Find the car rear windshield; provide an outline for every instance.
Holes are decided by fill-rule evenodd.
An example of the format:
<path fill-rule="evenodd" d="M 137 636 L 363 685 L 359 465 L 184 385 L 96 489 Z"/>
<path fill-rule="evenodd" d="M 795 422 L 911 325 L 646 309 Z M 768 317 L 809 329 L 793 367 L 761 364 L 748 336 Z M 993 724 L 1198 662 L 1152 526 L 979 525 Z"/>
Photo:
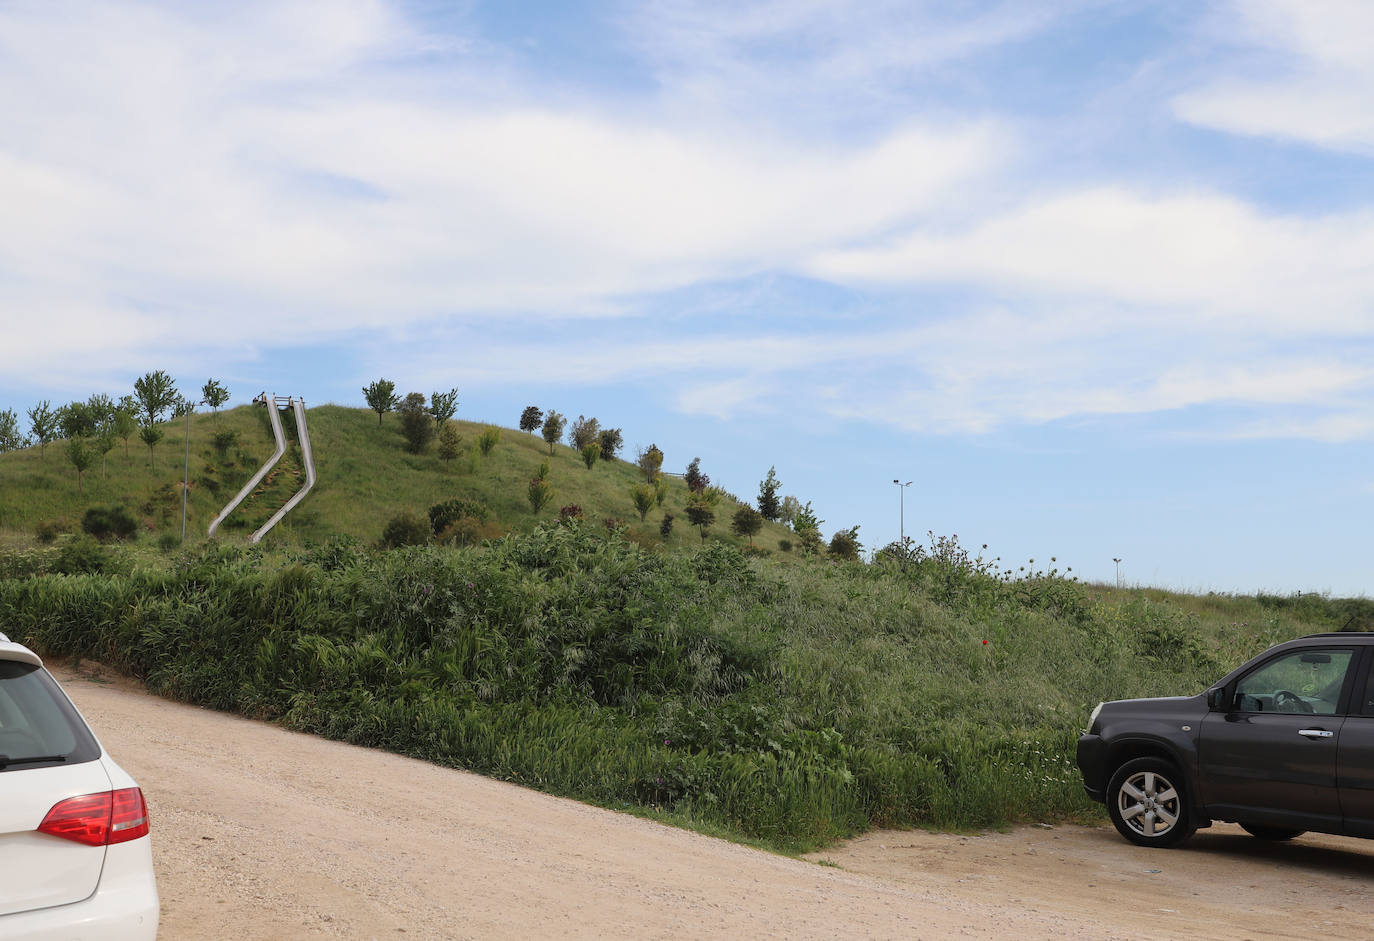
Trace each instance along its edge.
<path fill-rule="evenodd" d="M 0 659 L 0 773 L 93 760 L 99 756 L 99 748 L 84 722 L 71 706 L 54 681 L 42 668 L 29 663 Z"/>

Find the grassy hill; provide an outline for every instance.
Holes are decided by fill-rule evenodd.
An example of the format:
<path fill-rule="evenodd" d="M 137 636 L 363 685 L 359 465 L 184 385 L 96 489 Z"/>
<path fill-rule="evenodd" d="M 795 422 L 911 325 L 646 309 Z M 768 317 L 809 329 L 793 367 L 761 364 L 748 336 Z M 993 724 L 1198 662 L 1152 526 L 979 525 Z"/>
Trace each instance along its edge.
<path fill-rule="evenodd" d="M 588 520 L 617 519 L 628 527 L 628 537 L 646 546 L 664 545 L 658 528 L 665 510 L 676 517 L 667 547 L 699 545 L 700 537 L 683 512 L 689 493 L 682 479 L 668 475 L 668 497 L 641 522 L 628 493 L 643 478 L 636 466 L 623 460 L 600 461 L 589 471 L 573 448 L 557 443 L 551 456 L 543 438 L 506 427 L 491 455 L 481 457 L 475 441 L 485 426 L 456 420 L 465 450 L 454 461 L 441 460 L 433 443 L 423 455 L 407 453 L 396 415 L 387 415 L 379 426 L 375 412 L 326 404 L 306 413 L 319 480 L 308 497 L 267 536 L 267 546 L 297 546 L 345 534 L 373 544 L 392 515 L 407 509 L 423 514 L 434 503 L 454 498 L 478 499 L 491 510 L 490 532 L 528 532 L 569 504 L 579 504 Z M 0 455 L 0 540 L 10 545 L 31 543 L 42 526 L 77 530 L 87 508 L 122 504 L 138 518 L 143 538 L 179 533 L 187 425 L 182 419 L 164 423 L 165 436 L 153 454 L 134 437 L 127 446 L 121 441 L 80 483 L 59 442 Z M 245 405 L 219 413 L 191 416 L 187 541 L 201 541 L 211 520 L 272 452 L 273 443 L 264 407 Z M 289 450 L 271 476 L 223 524 L 216 538 L 242 542 L 304 483 L 300 455 L 288 421 Z M 547 459 L 556 497 L 539 515 L 532 513 L 527 500 L 527 483 Z M 726 497 L 717 507 L 708 539 L 741 546 L 746 540 L 730 532 L 730 520 L 738 505 Z M 753 543 L 780 556 L 778 540 L 792 537 L 784 526 L 767 522 Z"/>

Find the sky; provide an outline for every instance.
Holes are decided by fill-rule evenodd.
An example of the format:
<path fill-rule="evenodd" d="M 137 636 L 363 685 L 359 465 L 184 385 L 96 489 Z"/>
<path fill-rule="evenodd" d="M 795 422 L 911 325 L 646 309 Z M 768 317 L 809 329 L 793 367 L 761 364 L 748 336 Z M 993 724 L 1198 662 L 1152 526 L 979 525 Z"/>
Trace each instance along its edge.
<path fill-rule="evenodd" d="M 656 443 L 677 472 L 696 456 L 715 483 L 748 500 L 773 466 L 785 493 L 811 502 L 827 533 L 854 525 L 868 550 L 906 536 L 949 535 L 1014 567 L 1050 559 L 1087 579 L 1203 591 L 1369 593 L 1365 532 L 1374 495 L 1374 58 L 1374 5 L 1360 0 L 1093 0 L 496 2 L 420 0 L 0 1 L 0 410 L 129 391 L 138 375 L 164 368 L 190 393 L 217 377 L 240 405 L 262 391 L 362 407 L 362 385 L 386 376 L 403 392 L 459 389 L 459 418 L 514 426 L 528 404 L 622 428 L 629 453 Z"/>

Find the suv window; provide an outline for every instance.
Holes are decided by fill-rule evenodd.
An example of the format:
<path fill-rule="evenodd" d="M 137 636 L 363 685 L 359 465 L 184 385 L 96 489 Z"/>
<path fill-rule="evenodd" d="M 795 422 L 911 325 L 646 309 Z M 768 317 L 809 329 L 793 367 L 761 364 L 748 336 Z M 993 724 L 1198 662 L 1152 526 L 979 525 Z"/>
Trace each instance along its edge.
<path fill-rule="evenodd" d="M 1291 652 L 1271 660 L 1240 679 L 1236 688 L 1235 705 L 1239 711 L 1287 714 L 1309 714 L 1330 715 L 1336 712 L 1341 692 L 1354 652 L 1348 649 L 1309 649 Z"/>
<path fill-rule="evenodd" d="M 0 773 L 10 770 L 40 767 L 50 764 L 90 761 L 98 757 L 99 749 L 86 726 L 45 671 L 30 663 L 0 659 Z M 35 758 L 50 760 L 34 762 Z"/>

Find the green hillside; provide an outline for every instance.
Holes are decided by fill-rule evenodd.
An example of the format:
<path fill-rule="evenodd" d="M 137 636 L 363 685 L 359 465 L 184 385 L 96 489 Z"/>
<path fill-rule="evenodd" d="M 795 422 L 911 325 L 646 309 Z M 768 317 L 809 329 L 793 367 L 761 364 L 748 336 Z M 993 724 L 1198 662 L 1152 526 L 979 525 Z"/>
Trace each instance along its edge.
<path fill-rule="evenodd" d="M 482 457 L 476 443 L 484 425 L 455 420 L 463 444 L 460 456 L 445 462 L 433 443 L 421 454 L 407 453 L 398 417 L 389 413 L 379 425 L 375 412 L 326 404 L 306 412 L 319 480 L 308 497 L 265 538 L 269 547 L 323 542 L 340 534 L 375 544 L 390 517 L 406 509 L 423 515 L 432 504 L 455 498 L 478 499 L 491 510 L 484 536 L 528 531 L 558 515 L 560 507 L 577 503 L 588 520 L 615 520 L 627 526 L 627 537 L 645 546 L 697 546 L 702 540 L 683 512 L 689 492 L 681 478 L 669 475 L 665 503 L 640 520 L 628 491 L 644 479 L 635 465 L 624 460 L 599 461 L 588 471 L 578 453 L 562 443 L 550 448 L 539 436 L 504 427 L 493 453 Z M 135 435 L 126 446 L 122 441 L 79 482 L 60 442 L 0 454 L 0 540 L 13 546 L 31 543 L 41 531 L 76 531 L 89 507 L 125 506 L 139 521 L 140 540 L 179 533 L 187 423 L 179 419 L 164 423 L 165 437 L 151 456 Z M 202 541 L 211 520 L 272 453 L 273 443 L 265 408 L 247 405 L 218 414 L 196 414 L 190 420 L 190 483 L 187 502 L 187 541 Z M 216 538 L 242 542 L 303 484 L 303 469 L 291 422 L 287 422 L 289 449 L 277 468 L 245 503 L 225 520 Z M 527 497 L 528 482 L 547 459 L 555 498 L 538 514 L 531 512 Z M 730 520 L 739 504 L 723 496 L 707 539 L 739 546 L 748 541 L 730 532 Z M 766 522 L 753 544 L 780 557 L 779 540 L 793 537 L 784 526 Z M 665 542 L 658 529 L 665 511 L 674 514 L 674 526 Z"/>

